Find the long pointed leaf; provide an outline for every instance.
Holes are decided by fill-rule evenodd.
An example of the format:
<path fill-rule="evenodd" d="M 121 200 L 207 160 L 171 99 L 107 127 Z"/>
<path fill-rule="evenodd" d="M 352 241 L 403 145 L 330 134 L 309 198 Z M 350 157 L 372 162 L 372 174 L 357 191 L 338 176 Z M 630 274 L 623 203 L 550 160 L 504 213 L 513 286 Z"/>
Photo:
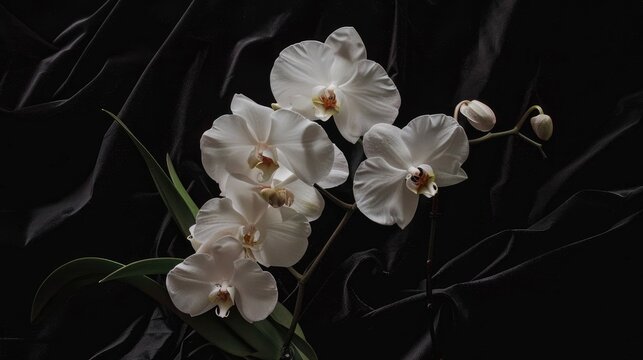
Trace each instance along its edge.
<path fill-rule="evenodd" d="M 88 257 L 73 260 L 59 267 L 55 270 L 42 282 L 35 295 L 32 303 L 31 316 L 31 322 L 35 321 L 42 311 L 45 306 L 60 292 L 66 287 L 79 287 L 88 284 L 97 282 L 102 278 L 100 274 L 108 274 L 114 270 L 121 266 L 121 264 L 105 259 L 100 258 Z M 80 282 L 80 284 L 72 284 L 75 282 Z"/>
<path fill-rule="evenodd" d="M 115 115 L 107 110 L 101 109 L 106 113 L 112 117 L 117 122 L 130 138 L 138 149 L 144 160 L 161 197 L 180 229 L 186 237 L 189 235 L 189 227 L 194 224 L 195 218 L 189 205 L 187 204 L 179 193 L 170 179 L 151 154 L 122 121 Z"/>
<path fill-rule="evenodd" d="M 282 304 L 278 302 L 275 308 L 269 317 L 288 330 L 293 319 L 293 316 L 287 308 Z M 305 336 L 301 328 L 298 323 L 295 330 L 295 334 L 304 340 L 305 340 Z"/>
<path fill-rule="evenodd" d="M 198 206 L 196 205 L 184 186 L 180 180 L 171 160 L 169 154 L 166 154 L 166 162 L 170 178 L 175 188 L 179 194 L 183 199 L 190 209 L 195 218 L 199 210 Z"/>
<path fill-rule="evenodd" d="M 172 311 L 208 341 L 222 350 L 235 356 L 244 357 L 254 354 L 256 350 L 222 320 L 211 314 L 207 313 L 197 317 L 191 317 L 179 311 L 172 303 L 167 293 L 158 283 L 146 276 L 139 275 L 126 278 L 120 280 L 137 288 L 158 302 Z M 52 303 L 54 298 L 66 289 L 77 289 L 82 286 L 94 283 L 122 267 L 123 264 L 103 258 L 90 257 L 73 260 L 61 266 L 52 272 L 43 282 L 35 295 L 31 313 L 32 321 L 36 320 L 46 306 Z"/>
<path fill-rule="evenodd" d="M 183 259 L 177 258 L 150 258 L 137 261 L 124 266 L 113 272 L 99 281 L 102 282 L 134 276 L 141 275 L 151 275 L 166 274 L 177 265 L 183 261 Z"/>
<path fill-rule="evenodd" d="M 244 320 L 239 313 L 237 308 L 235 307 L 231 309 L 229 316 L 226 319 L 226 324 L 232 328 L 236 333 L 244 335 L 244 339 L 253 347 L 259 351 L 251 356 L 254 358 L 269 360 L 277 359 L 280 357 L 281 345 L 282 342 L 274 342 L 271 338 L 267 336 L 255 326 L 256 323 L 251 324 Z"/>
<path fill-rule="evenodd" d="M 274 323 L 276 328 L 285 339 L 286 335 L 292 321 L 292 315 L 288 309 L 280 303 L 277 303 L 274 311 L 270 316 L 270 321 Z M 306 360 L 317 360 L 317 357 L 311 345 L 306 340 L 301 327 L 297 325 L 292 342 L 296 350 L 300 352 L 300 354 L 294 354 L 299 355 Z"/>
<path fill-rule="evenodd" d="M 314 350 L 310 344 L 306 340 L 299 336 L 294 336 L 291 343 L 291 346 L 294 346 L 295 350 L 300 352 L 301 358 L 309 360 L 316 360 L 318 359 Z M 280 324 L 275 321 L 274 318 L 270 318 L 270 321 L 274 323 L 276 328 L 283 338 L 285 338 L 288 332 L 288 328 L 284 327 Z"/>

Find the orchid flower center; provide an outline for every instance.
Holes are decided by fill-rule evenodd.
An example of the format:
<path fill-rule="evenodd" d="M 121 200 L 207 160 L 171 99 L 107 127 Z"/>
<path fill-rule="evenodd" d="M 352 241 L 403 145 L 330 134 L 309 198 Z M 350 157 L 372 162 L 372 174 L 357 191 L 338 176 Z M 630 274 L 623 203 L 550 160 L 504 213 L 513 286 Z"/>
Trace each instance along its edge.
<path fill-rule="evenodd" d="M 286 188 L 279 188 L 265 187 L 260 190 L 261 196 L 268 204 L 274 208 L 278 208 L 282 206 L 286 206 L 290 207 L 294 201 L 294 194 Z"/>
<path fill-rule="evenodd" d="M 320 86 L 314 88 L 313 93 L 312 101 L 315 108 L 315 115 L 322 120 L 326 120 L 332 116 L 340 111 L 340 104 L 339 100 L 335 91 L 336 88 L 334 84 L 330 84 L 332 85 L 326 87 Z"/>
<path fill-rule="evenodd" d="M 257 230 L 255 225 L 250 225 L 242 227 L 240 234 L 240 240 L 243 247 L 245 257 L 256 261 L 254 254 L 252 253 L 252 249 L 259 245 L 263 241 L 260 237 L 260 232 Z"/>
<path fill-rule="evenodd" d="M 265 144 L 260 144 L 255 147 L 255 151 L 251 153 L 248 159 L 248 164 L 251 169 L 256 168 L 261 171 L 258 181 L 264 182 L 271 178 L 273 173 L 279 168 L 276 151 L 271 147 Z"/>
<path fill-rule="evenodd" d="M 234 305 L 233 294 L 234 288 L 229 285 L 227 281 L 224 281 L 219 283 L 215 283 L 212 290 L 208 295 L 208 299 L 211 303 L 215 304 L 215 311 L 216 315 L 223 318 L 228 316 L 230 312 L 230 308 Z"/>
<path fill-rule="evenodd" d="M 437 193 L 438 189 L 435 179 L 436 179 L 433 169 L 429 165 L 423 164 L 416 167 L 408 167 L 406 178 L 406 187 L 415 194 L 431 197 Z"/>

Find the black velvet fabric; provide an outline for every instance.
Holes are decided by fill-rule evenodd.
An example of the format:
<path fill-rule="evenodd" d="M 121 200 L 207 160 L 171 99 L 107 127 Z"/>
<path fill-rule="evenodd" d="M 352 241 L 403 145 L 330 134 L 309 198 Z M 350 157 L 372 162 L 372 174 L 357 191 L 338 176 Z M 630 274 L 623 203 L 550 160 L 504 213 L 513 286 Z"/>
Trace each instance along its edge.
<path fill-rule="evenodd" d="M 549 157 L 544 161 L 535 148 L 518 139 L 504 138 L 473 146 L 465 166 L 469 180 L 441 190 L 437 233 L 433 305 L 426 309 L 424 270 L 428 240 L 430 200 L 422 199 L 414 220 L 405 230 L 374 224 L 360 214 L 353 217 L 309 285 L 303 328 L 321 359 L 641 359 L 639 248 L 643 230 L 642 114 L 643 110 L 643 2 L 634 0 L 609 2 L 512 0 L 480 1 L 216 1 L 45 1 L 0 0 L 0 359 L 224 359 L 180 321 L 134 289 L 117 283 L 86 287 L 53 308 L 36 324 L 29 324 L 30 305 L 38 285 L 55 267 L 80 256 L 101 256 L 124 262 L 155 256 L 188 256 L 190 246 L 173 225 L 134 145 L 100 109 L 115 111 L 159 160 L 168 152 L 198 205 L 219 194 L 217 186 L 201 168 L 199 138 L 217 116 L 228 113 L 232 95 L 240 92 L 265 105 L 273 101 L 268 76 L 277 53 L 290 44 L 308 39 L 322 40 L 339 26 L 354 26 L 365 42 L 369 58 L 383 64 L 399 88 L 403 101 L 396 124 L 401 127 L 416 116 L 429 113 L 451 113 L 457 101 L 476 98 L 492 106 L 498 117 L 497 130 L 510 129 L 527 107 L 539 103 L 554 120 L 554 137 L 543 147 Z M 299 268 L 311 261 L 343 214 L 328 201 L 322 218 L 314 223 L 309 249 Z M 324 124 L 332 139 L 344 150 L 354 170 L 363 154 L 341 138 L 331 121 Z M 294 283 L 285 270 L 271 269 L 278 280 L 281 300 L 292 309 Z M 353 200 L 350 184 L 331 190 L 346 201 Z"/>

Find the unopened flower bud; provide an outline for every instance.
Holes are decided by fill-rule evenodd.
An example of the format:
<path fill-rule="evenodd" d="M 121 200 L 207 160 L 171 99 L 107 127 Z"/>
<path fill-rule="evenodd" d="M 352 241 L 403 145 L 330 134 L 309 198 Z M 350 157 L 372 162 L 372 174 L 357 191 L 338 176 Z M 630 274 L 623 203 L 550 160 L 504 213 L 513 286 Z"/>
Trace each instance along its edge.
<path fill-rule="evenodd" d="M 483 103 L 477 100 L 473 100 L 471 101 L 464 101 L 460 108 L 460 113 L 466 117 L 471 125 L 478 130 L 484 132 L 490 131 L 494 126 L 496 122 L 496 116 L 490 107 Z"/>
<path fill-rule="evenodd" d="M 551 117 L 545 114 L 540 114 L 533 117 L 530 120 L 531 125 L 534 132 L 540 140 L 546 141 L 550 139 L 553 133 L 553 123 Z"/>

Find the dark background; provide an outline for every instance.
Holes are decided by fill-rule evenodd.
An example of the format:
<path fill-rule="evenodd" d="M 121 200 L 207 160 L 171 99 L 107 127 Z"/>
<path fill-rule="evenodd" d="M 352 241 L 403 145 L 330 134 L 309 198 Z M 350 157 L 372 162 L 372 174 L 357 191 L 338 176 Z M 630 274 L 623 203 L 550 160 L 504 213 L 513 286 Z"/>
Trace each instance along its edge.
<path fill-rule="evenodd" d="M 215 118 L 228 112 L 233 93 L 242 93 L 262 104 L 272 103 L 268 74 L 280 50 L 293 43 L 308 39 L 322 40 L 339 26 L 354 26 L 363 38 L 370 58 L 385 66 L 403 96 L 397 126 L 426 113 L 451 113 L 457 101 L 476 98 L 492 106 L 498 118 L 497 130 L 510 129 L 527 107 L 539 103 L 554 120 L 554 137 L 544 146 L 549 158 L 543 161 L 536 149 L 517 139 L 505 138 L 475 146 L 464 166 L 470 180 L 441 191 L 441 211 L 436 248 L 435 315 L 425 310 L 424 271 L 430 201 L 423 199 L 411 225 L 405 230 L 373 224 L 361 215 L 355 216 L 311 282 L 303 328 L 321 359 L 425 359 L 440 353 L 444 359 L 641 358 L 639 241 L 643 240 L 642 114 L 643 110 L 643 2 L 639 1 L 337 1 L 0 1 L 0 359 L 213 359 L 221 358 L 196 335 L 133 288 L 116 284 L 86 287 L 35 324 L 29 324 L 30 305 L 38 285 L 55 267 L 80 256 L 99 256 L 125 262 L 153 256 L 187 256 L 190 249 L 169 218 L 140 157 L 128 138 L 98 109 L 105 108 L 118 114 L 159 160 L 168 152 L 198 205 L 218 194 L 216 184 L 205 175 L 200 162 L 199 139 Z M 329 201 L 321 219 L 314 222 L 309 251 L 301 264 L 309 263 L 343 214 Z M 330 121 L 325 127 L 356 168 L 362 154 L 344 141 Z M 282 301 L 295 285 L 284 270 L 275 269 Z M 352 198 L 350 184 L 332 191 L 349 202 Z M 523 132 L 534 138 L 528 125 Z"/>

